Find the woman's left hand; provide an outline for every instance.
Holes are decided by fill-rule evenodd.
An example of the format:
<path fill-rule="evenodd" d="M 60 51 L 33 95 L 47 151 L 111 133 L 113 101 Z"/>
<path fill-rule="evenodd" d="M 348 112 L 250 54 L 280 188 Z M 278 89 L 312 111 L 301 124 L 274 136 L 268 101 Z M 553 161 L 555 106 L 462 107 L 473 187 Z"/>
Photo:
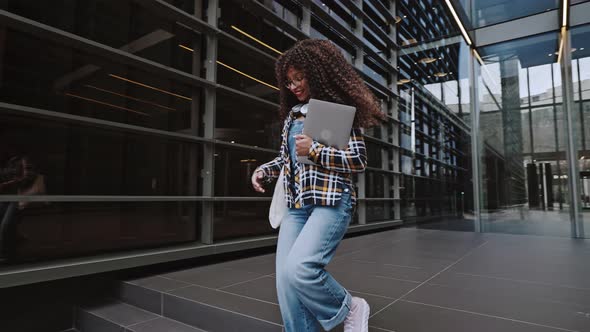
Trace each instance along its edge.
<path fill-rule="evenodd" d="M 296 151 L 298 156 L 308 156 L 309 152 L 310 149 L 313 141 L 312 141 L 311 137 L 301 134 L 300 135 L 296 135 L 294 136 L 296 140 Z"/>

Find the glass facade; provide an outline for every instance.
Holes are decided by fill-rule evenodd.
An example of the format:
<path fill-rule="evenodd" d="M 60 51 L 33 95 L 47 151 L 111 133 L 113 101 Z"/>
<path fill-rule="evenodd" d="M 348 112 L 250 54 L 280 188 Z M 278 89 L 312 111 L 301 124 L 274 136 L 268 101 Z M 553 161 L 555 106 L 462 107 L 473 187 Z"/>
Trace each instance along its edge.
<path fill-rule="evenodd" d="M 351 229 L 363 230 L 448 219 L 472 225 L 478 231 L 586 237 L 590 228 L 590 155 L 586 147 L 590 144 L 590 44 L 590 19 L 586 1 L 571 1 L 571 18 L 566 29 L 547 28 L 547 14 L 561 19 L 562 1 L 502 0 L 469 0 L 243 1 L 239 0 L 57 1 L 49 2 L 0 0 L 0 163 L 7 180 L 15 157 L 27 159 L 40 176 L 30 180 L 37 192 L 16 188 L 0 191 L 3 225 L 1 246 L 10 252 L 10 262 L 45 261 L 143 249 L 154 250 L 176 246 L 211 246 L 242 241 L 263 247 L 277 233 L 266 222 L 271 190 L 259 195 L 249 185 L 253 169 L 277 155 L 281 125 L 277 116 L 278 96 L 274 74 L 274 60 L 297 41 L 307 38 L 328 39 L 335 43 L 377 97 L 388 121 L 364 132 L 369 159 L 366 173 L 354 175 L 360 198 Z M 466 41 L 449 6 L 453 7 L 471 39 Z M 513 22 L 522 23 L 522 31 L 513 34 L 505 28 Z"/>
<path fill-rule="evenodd" d="M 47 2 L 0 0 L 0 88 L 1 150 L 0 161 L 7 178 L 12 157 L 25 157 L 39 175 L 30 181 L 35 192 L 16 187 L 2 192 L 2 247 L 8 254 L 10 263 L 77 257 L 136 249 L 162 249 L 173 245 L 198 246 L 246 240 L 256 242 L 258 238 L 277 235 L 266 220 L 272 189 L 261 195 L 252 190 L 249 177 L 257 166 L 277 156 L 281 126 L 277 113 L 278 91 L 275 86 L 274 65 L 277 56 L 303 38 L 328 38 L 340 48 L 378 98 L 389 120 L 380 126 L 365 130 L 370 164 L 366 172 L 355 177 L 360 199 L 352 225 L 373 228 L 390 227 L 401 222 L 400 122 L 398 113 L 396 1 L 326 2 L 314 1 L 303 6 L 297 1 L 286 0 L 270 1 L 61 1 Z"/>
<path fill-rule="evenodd" d="M 575 140 L 577 145 L 577 157 L 579 176 L 579 193 L 583 228 L 587 237 L 590 237 L 590 158 L 590 68 L 590 25 L 582 25 L 571 30 L 571 45 L 572 67 L 573 93 L 573 107 L 572 111 L 576 120 L 576 125 L 574 129 Z"/>
<path fill-rule="evenodd" d="M 469 58 L 469 50 L 458 35 L 458 29 L 449 20 L 453 18 L 447 13 L 448 8 L 442 1 L 431 4 L 426 1 L 415 3 L 411 1 L 398 1 L 397 16 L 400 20 L 398 24 L 398 43 L 402 46 L 398 62 L 400 74 L 398 78 L 400 131 L 401 171 L 403 175 L 402 196 L 402 218 L 407 222 L 450 218 L 455 219 L 462 218 L 466 212 L 473 211 L 469 169 L 470 157 L 469 118 L 470 106 L 468 85 L 469 79 L 466 65 Z"/>
<path fill-rule="evenodd" d="M 588 186 L 585 161 L 586 157 L 584 82 L 590 68 L 584 67 L 588 26 L 582 23 L 590 18 L 583 14 L 581 1 L 573 1 L 567 9 L 577 19 L 565 22 L 574 26 L 560 29 L 559 22 L 555 22 L 553 32 L 540 26 L 547 21 L 543 13 L 556 14 L 562 19 L 563 3 L 555 1 L 519 1 L 507 3 L 500 1 L 461 1 L 466 26 L 474 28 L 470 36 L 478 36 L 478 28 L 484 27 L 490 31 L 496 31 L 505 41 L 477 46 L 479 61 L 473 60 L 474 74 L 471 79 L 476 87 L 478 98 L 474 109 L 477 113 L 476 126 L 471 139 L 477 141 L 477 183 L 475 197 L 479 200 L 478 225 L 482 231 L 509 233 L 575 237 L 589 237 L 585 229 Z M 522 30 L 529 32 L 527 37 L 515 37 L 504 30 L 508 26 L 514 27 L 514 21 L 522 25 Z"/>
<path fill-rule="evenodd" d="M 481 140 L 482 215 L 483 230 L 528 234 L 570 236 L 570 223 L 568 198 L 566 148 L 564 115 L 561 96 L 561 74 L 555 51 L 559 36 L 557 33 L 549 33 L 485 47 L 480 49 L 484 63 L 481 67 L 481 78 L 479 82 L 480 98 L 480 126 L 478 130 Z"/>

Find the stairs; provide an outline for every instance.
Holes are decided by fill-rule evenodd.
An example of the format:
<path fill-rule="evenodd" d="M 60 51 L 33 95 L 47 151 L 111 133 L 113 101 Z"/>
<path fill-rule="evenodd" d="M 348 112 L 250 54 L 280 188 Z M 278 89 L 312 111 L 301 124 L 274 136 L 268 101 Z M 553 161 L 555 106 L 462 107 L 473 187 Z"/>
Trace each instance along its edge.
<path fill-rule="evenodd" d="M 75 332 L 262 332 L 280 332 L 283 328 L 275 287 L 275 254 L 267 254 L 208 265 L 184 268 L 180 270 L 163 272 L 159 274 L 145 275 L 115 282 L 114 286 L 103 294 L 105 299 L 79 305 L 76 309 L 74 323 Z M 372 247 L 383 245 L 383 241 L 390 241 L 391 233 L 378 233 L 366 236 L 347 239 L 340 245 L 329 269 L 349 290 L 364 289 L 371 290 L 382 284 L 388 294 L 397 289 L 381 279 L 374 280 L 375 285 L 367 285 L 366 276 L 350 266 L 350 260 L 346 255 L 354 254 Z M 363 295 L 375 310 L 385 307 L 389 300 L 383 297 Z M 341 324 L 332 331 L 340 332 L 344 329 Z"/>
<path fill-rule="evenodd" d="M 104 299 L 79 305 L 76 309 L 74 328 L 80 332 L 214 332 L 243 331 L 278 332 L 282 331 L 282 321 L 276 299 L 274 273 L 274 255 L 267 255 L 247 259 L 194 268 L 153 276 L 116 282 L 114 292 Z"/>

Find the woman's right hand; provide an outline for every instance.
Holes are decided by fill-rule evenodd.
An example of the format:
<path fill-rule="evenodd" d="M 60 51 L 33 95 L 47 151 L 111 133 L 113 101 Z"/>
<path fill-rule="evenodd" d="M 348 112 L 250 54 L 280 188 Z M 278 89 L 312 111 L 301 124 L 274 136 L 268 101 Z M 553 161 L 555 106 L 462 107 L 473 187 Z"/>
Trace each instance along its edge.
<path fill-rule="evenodd" d="M 260 170 L 258 170 L 254 172 L 251 178 L 253 188 L 258 192 L 263 193 L 265 192 L 265 189 L 263 188 L 261 183 L 264 176 L 263 172 Z"/>

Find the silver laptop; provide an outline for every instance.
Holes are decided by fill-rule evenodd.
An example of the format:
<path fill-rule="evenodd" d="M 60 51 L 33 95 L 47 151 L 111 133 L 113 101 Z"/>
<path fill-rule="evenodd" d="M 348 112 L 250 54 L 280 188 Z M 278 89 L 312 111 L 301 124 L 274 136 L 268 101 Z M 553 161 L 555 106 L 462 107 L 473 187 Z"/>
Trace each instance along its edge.
<path fill-rule="evenodd" d="M 351 129 L 355 118 L 356 108 L 351 106 L 330 102 L 314 99 L 309 100 L 307 115 L 304 121 L 303 134 L 304 134 L 321 143 L 341 150 L 346 150 L 350 139 Z M 314 164 L 305 156 L 298 156 L 296 161 L 307 164 Z"/>

